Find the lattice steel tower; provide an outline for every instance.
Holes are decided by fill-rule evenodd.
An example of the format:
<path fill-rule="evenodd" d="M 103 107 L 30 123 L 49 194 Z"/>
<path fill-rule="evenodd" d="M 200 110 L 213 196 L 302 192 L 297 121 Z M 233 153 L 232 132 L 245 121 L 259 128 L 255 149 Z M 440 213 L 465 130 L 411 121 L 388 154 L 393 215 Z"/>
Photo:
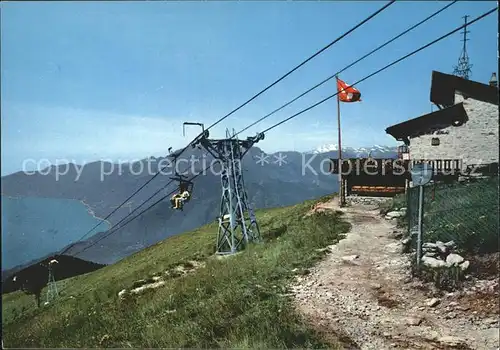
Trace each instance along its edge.
<path fill-rule="evenodd" d="M 467 39 L 467 34 L 470 33 L 467 29 L 467 21 L 468 15 L 466 15 L 463 17 L 465 21 L 465 25 L 464 30 L 460 33 L 463 34 L 463 39 L 461 40 L 463 43 L 461 54 L 458 61 L 458 65 L 454 67 L 453 74 L 457 76 L 461 77 L 465 79 L 469 79 L 471 72 L 472 65 L 470 64 L 466 46 L 466 42 L 470 39 Z"/>
<path fill-rule="evenodd" d="M 245 140 L 239 140 L 233 129 L 233 135 L 226 129 L 226 138 L 217 140 L 208 139 L 208 130 L 206 130 L 201 138 L 192 146 L 201 145 L 216 159 L 220 161 L 221 167 L 221 178 L 222 194 L 220 206 L 220 214 L 218 218 L 219 223 L 216 247 L 216 253 L 221 255 L 226 254 L 232 254 L 242 249 L 250 242 L 260 241 L 260 230 L 252 207 L 250 206 L 245 188 L 241 163 L 243 157 L 253 145 L 264 138 L 264 134 L 261 133 L 254 137 L 250 137 Z"/>
<path fill-rule="evenodd" d="M 53 260 L 47 263 L 48 270 L 48 275 L 47 294 L 47 298 L 46 302 L 49 303 L 53 300 L 57 298 L 58 294 L 57 284 L 55 280 L 54 271 L 54 264 L 57 263 L 57 260 Z"/>

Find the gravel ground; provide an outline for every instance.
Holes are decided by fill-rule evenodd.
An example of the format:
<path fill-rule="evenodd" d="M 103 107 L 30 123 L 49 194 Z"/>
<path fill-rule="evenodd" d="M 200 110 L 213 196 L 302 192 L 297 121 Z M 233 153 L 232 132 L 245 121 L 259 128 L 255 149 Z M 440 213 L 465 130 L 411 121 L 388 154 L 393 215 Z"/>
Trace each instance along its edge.
<path fill-rule="evenodd" d="M 342 210 L 346 218 L 353 226 L 346 238 L 329 248 L 331 252 L 306 276 L 299 277 L 293 287 L 296 306 L 317 329 L 330 336 L 334 334 L 346 344 L 346 348 L 369 349 L 499 349 L 499 334 L 498 307 L 488 315 L 471 308 L 470 299 L 478 288 L 462 293 L 440 293 L 410 277 L 408 256 L 402 253 L 402 244 L 396 239 L 398 231 L 393 221 L 382 218 L 375 203 L 355 201 L 348 207 L 339 209 L 335 200 L 321 205 L 313 210 Z M 478 285 L 494 291 L 494 299 L 498 298 L 498 281 L 479 281 Z"/>

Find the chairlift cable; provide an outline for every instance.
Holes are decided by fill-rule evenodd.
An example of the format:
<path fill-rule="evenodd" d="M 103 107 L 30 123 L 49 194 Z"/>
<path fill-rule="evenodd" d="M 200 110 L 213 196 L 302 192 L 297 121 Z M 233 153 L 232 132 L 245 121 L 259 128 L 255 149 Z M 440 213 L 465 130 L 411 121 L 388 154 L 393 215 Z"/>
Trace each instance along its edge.
<path fill-rule="evenodd" d="M 265 88 L 238 107 L 219 119 L 191 141 L 177 154 L 176 158 L 183 154 L 186 150 L 192 144 L 207 131 L 227 118 L 254 100 L 275 85 L 297 70 L 311 60 L 351 33 L 358 28 L 372 19 L 386 9 L 396 1 L 392 0 L 353 27 L 308 58 L 284 75 Z M 84 238 L 105 221 L 140 191 L 158 176 L 165 168 L 164 167 L 135 191 L 124 201 L 112 211 L 100 222 L 93 227 L 78 240 L 74 244 L 69 246 L 59 254 L 63 254 L 71 248 L 75 244 Z"/>
<path fill-rule="evenodd" d="M 293 99 L 252 123 L 234 135 L 236 136 L 245 131 L 276 113 L 304 96 L 310 92 L 316 89 L 325 83 L 336 77 L 338 75 L 365 59 L 406 34 L 423 24 L 448 8 L 458 2 L 458 0 L 455 0 L 427 17 L 399 34 L 391 39 L 387 41 L 363 56 L 322 81 L 314 86 Z"/>
<path fill-rule="evenodd" d="M 376 11 L 343 34 L 318 51 L 291 70 L 280 78 L 275 81 L 235 109 L 230 112 L 208 127 L 207 130 L 218 124 L 225 119 L 236 112 L 240 109 L 248 104 L 275 85 L 277 84 L 294 72 L 311 60 L 322 53 L 342 39 L 350 34 L 358 28 L 372 19 L 386 9 L 391 5 L 394 4 L 395 0 L 391 0 L 381 8 Z"/>
<path fill-rule="evenodd" d="M 354 86 L 374 76 L 400 62 L 429 47 L 450 36 L 454 34 L 462 29 L 467 25 L 471 25 L 480 20 L 493 13 L 499 8 L 497 7 L 485 13 L 468 23 L 460 26 L 423 46 L 381 68 L 374 72 L 350 85 L 350 86 Z M 338 95 L 338 92 L 337 92 L 312 105 L 273 125 L 264 130 L 262 133 L 266 133 L 271 130 L 300 115 L 308 111 L 325 102 Z"/>
<path fill-rule="evenodd" d="M 128 222 L 121 227 L 117 227 L 128 218 L 135 212 L 144 205 L 150 200 L 167 187 L 174 181 L 172 180 L 165 185 L 144 201 L 137 207 L 128 214 L 117 223 L 115 224 L 109 229 L 106 231 L 109 231 L 106 237 L 113 233 L 117 230 L 128 224 Z M 177 190 L 173 190 L 145 210 L 141 212 L 130 221 L 140 216 L 148 210 L 166 198 L 172 195 Z M 190 179 L 186 180 L 186 181 L 190 182 L 211 167 L 211 164 L 200 173 Z M 84 247 L 84 251 L 94 245 L 102 239 L 100 239 L 85 248 Z M 80 254 L 83 250 L 74 254 L 75 255 Z M 187 167 L 181 174 L 188 170 Z M 105 238 L 104 236 L 100 238 Z"/>
<path fill-rule="evenodd" d="M 104 235 L 94 242 L 80 251 L 79 253 L 73 254 L 75 256 L 82 253 L 84 251 L 88 249 L 102 240 L 108 237 L 115 232 L 121 229 L 131 222 L 135 219 L 139 217 L 146 212 L 156 205 L 158 204 L 166 198 L 173 194 L 176 190 L 175 190 L 173 191 L 172 191 L 168 194 L 162 197 L 158 200 L 136 215 L 130 219 L 121 226 L 119 227 L 115 227 L 119 224 L 114 225 L 114 228 L 111 228 L 108 233 Z M 209 165 L 202 171 L 189 179 L 189 182 L 193 180 L 209 169 L 211 165 Z M 127 217 L 130 216 L 129 214 Z"/>

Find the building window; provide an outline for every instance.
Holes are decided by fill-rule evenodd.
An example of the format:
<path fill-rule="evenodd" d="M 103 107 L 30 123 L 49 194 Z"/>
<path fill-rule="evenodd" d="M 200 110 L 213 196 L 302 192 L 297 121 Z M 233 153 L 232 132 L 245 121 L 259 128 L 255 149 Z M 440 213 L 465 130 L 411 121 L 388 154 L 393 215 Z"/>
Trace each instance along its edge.
<path fill-rule="evenodd" d="M 432 138 L 431 141 L 431 145 L 433 146 L 437 146 L 441 143 L 440 142 L 439 138 Z"/>

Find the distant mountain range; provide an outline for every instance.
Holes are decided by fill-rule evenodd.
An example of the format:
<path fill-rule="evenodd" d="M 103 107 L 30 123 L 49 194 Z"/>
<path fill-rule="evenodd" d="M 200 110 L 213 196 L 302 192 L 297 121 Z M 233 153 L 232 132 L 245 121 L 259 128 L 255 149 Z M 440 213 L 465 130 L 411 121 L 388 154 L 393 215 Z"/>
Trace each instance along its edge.
<path fill-rule="evenodd" d="M 30 175 L 20 172 L 2 177 L 2 195 L 14 197 L 41 197 L 79 200 L 84 202 L 96 217 L 103 218 L 129 197 L 136 190 L 152 177 L 161 164 L 168 164 L 165 157 L 147 159 L 131 164 L 118 165 L 98 161 L 81 166 L 70 164 L 67 170 L 67 165 L 53 166 L 46 170 L 47 175 L 37 173 Z M 195 180 L 192 199 L 182 212 L 171 210 L 169 197 L 121 229 L 80 253 L 107 232 L 99 232 L 90 234 L 87 239 L 74 245 L 69 249 L 68 254 L 75 255 L 79 258 L 103 264 L 109 264 L 168 237 L 180 233 L 191 230 L 214 220 L 218 214 L 221 195 L 220 176 L 209 171 Z M 256 208 L 265 208 L 291 205 L 337 191 L 338 187 L 337 178 L 328 172 L 329 166 L 328 158 L 337 158 L 337 152 L 333 149 L 323 152 L 327 146 L 312 152 L 305 153 L 293 152 L 284 152 L 269 154 L 254 146 L 243 159 L 244 179 L 250 203 Z M 126 216 L 155 192 L 169 182 L 171 175 L 163 174 L 158 176 L 129 201 L 128 205 L 117 210 L 108 220 L 113 225 Z M 214 161 L 212 157 L 197 149 L 189 149 L 182 155 L 183 167 L 192 159 L 198 159 L 199 163 L 191 163 L 195 172 L 199 171 L 207 164 Z M 373 147 L 356 149 L 346 148 L 343 152 L 343 157 L 359 157 L 373 149 L 371 156 L 395 157 L 396 153 L 389 148 Z M 165 194 L 175 189 L 175 185 L 170 185 L 142 207 L 136 210 L 135 215 Z M 28 236 L 51 235 L 50 231 L 42 232 L 36 226 L 29 232 L 24 232 L 23 242 L 30 241 Z M 154 169 L 152 173 L 138 171 L 141 167 L 146 168 Z M 21 232 L 9 232 L 10 240 Z M 91 227 L 81 227 L 82 235 Z M 66 215 L 63 211 L 53 215 Z M 57 172 L 66 174 L 56 176 Z M 14 246 L 1 248 L 13 249 Z M 47 237 L 50 243 L 52 237 Z"/>
<path fill-rule="evenodd" d="M 355 157 L 367 157 L 369 156 L 375 158 L 390 158 L 397 155 L 397 146 L 390 146 L 372 145 L 374 146 L 360 147 L 356 148 L 352 147 L 342 147 L 342 152 Z M 338 144 L 325 144 L 307 153 L 318 154 L 326 153 L 338 150 Z"/>

